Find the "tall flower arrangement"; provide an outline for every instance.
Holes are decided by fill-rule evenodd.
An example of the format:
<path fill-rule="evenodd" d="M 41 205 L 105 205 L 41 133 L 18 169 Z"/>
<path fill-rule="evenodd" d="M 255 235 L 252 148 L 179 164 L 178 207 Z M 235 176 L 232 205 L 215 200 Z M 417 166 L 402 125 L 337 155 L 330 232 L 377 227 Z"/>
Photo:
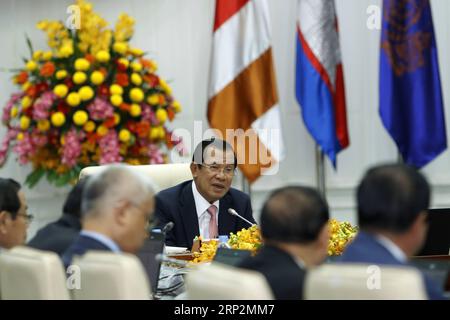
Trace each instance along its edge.
<path fill-rule="evenodd" d="M 92 4 L 79 0 L 77 4 L 80 9 L 80 29 L 70 31 L 62 22 L 45 20 L 38 23 L 37 28 L 47 33 L 49 51 L 34 51 L 29 40 L 30 54 L 23 67 L 12 79 L 20 87 L 21 91 L 13 94 L 4 108 L 2 120 L 8 131 L 0 147 L 0 165 L 3 165 L 10 149 L 17 154 L 20 165 L 31 164 L 33 169 L 26 182 L 32 187 L 44 176 L 58 187 L 74 180 L 84 166 L 120 162 L 135 164 L 163 163 L 167 161 L 167 151 L 174 147 L 181 153 L 185 152 L 180 139 L 173 139 L 166 125 L 181 109 L 180 104 L 173 99 L 171 87 L 156 74 L 157 66 L 153 60 L 146 59 L 141 49 L 131 46 L 130 41 L 134 31 L 134 19 L 121 13 L 114 29 L 109 29 L 105 20 L 93 11 Z"/>

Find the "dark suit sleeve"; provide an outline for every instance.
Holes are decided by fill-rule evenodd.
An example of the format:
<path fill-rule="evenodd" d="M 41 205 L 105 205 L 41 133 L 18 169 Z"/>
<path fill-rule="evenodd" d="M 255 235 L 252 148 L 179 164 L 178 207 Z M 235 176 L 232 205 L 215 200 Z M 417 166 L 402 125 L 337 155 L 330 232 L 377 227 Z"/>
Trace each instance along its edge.
<path fill-rule="evenodd" d="M 156 195 L 155 200 L 156 198 L 155 211 L 156 223 L 157 223 L 156 227 L 161 229 L 169 222 L 174 222 L 172 216 L 170 212 L 171 211 L 167 209 L 167 205 L 165 202 L 164 197 L 159 196 L 161 195 Z M 166 239 L 165 241 L 166 245 L 171 246 L 175 246 L 175 239 L 174 235 L 173 230 L 166 234 Z"/>

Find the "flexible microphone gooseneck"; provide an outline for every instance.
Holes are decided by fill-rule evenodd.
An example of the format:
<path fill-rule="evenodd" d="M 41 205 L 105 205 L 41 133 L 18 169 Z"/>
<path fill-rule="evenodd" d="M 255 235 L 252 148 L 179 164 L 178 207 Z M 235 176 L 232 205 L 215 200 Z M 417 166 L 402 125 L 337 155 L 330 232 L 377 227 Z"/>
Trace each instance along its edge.
<path fill-rule="evenodd" d="M 236 212 L 233 208 L 229 208 L 228 211 L 231 215 L 236 216 L 247 223 L 252 226 L 257 225 L 253 223 L 243 217 Z"/>

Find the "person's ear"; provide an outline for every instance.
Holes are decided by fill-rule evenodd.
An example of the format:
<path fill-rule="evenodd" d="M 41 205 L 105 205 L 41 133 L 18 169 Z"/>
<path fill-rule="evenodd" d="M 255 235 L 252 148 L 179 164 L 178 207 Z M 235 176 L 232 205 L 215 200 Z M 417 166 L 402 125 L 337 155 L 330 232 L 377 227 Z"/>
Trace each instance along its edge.
<path fill-rule="evenodd" d="M 322 247 L 328 247 L 330 236 L 329 224 L 327 223 L 325 223 L 325 224 L 322 228 L 319 234 L 319 245 Z"/>
<path fill-rule="evenodd" d="M 2 234 L 6 234 L 7 232 L 7 227 L 8 223 L 9 215 L 7 211 L 1 211 L 0 214 L 0 233 Z"/>
<path fill-rule="evenodd" d="M 415 236 L 419 235 L 423 232 L 423 228 L 426 227 L 427 227 L 427 213 L 425 212 L 421 212 L 416 218 L 410 228 L 410 230 Z"/>
<path fill-rule="evenodd" d="M 193 178 L 196 178 L 198 174 L 199 167 L 196 163 L 192 162 L 191 161 L 190 168 Z"/>
<path fill-rule="evenodd" d="M 130 207 L 128 201 L 123 201 L 119 203 L 115 209 L 114 216 L 116 221 L 118 225 L 122 226 L 126 224 L 127 223 Z"/>

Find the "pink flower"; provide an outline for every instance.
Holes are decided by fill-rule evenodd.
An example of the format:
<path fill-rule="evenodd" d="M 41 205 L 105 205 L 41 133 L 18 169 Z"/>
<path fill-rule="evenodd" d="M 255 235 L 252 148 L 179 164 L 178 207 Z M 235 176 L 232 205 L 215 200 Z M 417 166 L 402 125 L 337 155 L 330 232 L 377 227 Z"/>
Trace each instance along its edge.
<path fill-rule="evenodd" d="M 90 104 L 89 104 L 87 108 L 89 112 L 90 118 L 94 120 L 103 120 L 109 118 L 113 116 L 114 110 L 113 106 L 104 100 L 100 98 L 95 98 L 95 100 Z"/>
<path fill-rule="evenodd" d="M 18 160 L 21 165 L 27 164 L 29 160 L 28 158 L 29 156 L 34 154 L 36 150 L 36 149 L 32 142 L 31 135 L 27 132 L 22 134 L 24 135 L 22 140 L 17 140 L 17 142 L 13 149 L 15 153 L 19 156 Z"/>
<path fill-rule="evenodd" d="M 159 149 L 157 145 L 153 144 L 152 144 L 148 146 L 148 155 L 150 159 L 150 164 L 160 164 L 164 163 L 164 159 L 162 151 Z"/>
<path fill-rule="evenodd" d="M 35 120 L 39 120 L 48 119 L 49 117 L 49 110 L 52 106 L 57 97 L 56 96 L 52 91 L 48 91 L 44 93 L 36 100 L 36 101 L 33 106 L 33 117 Z"/>
<path fill-rule="evenodd" d="M 48 138 L 46 135 L 42 135 L 39 131 L 35 129 L 33 132 L 32 139 L 31 137 L 33 145 L 38 146 L 36 147 L 41 147 L 45 146 L 48 142 Z"/>
<path fill-rule="evenodd" d="M 77 159 L 81 153 L 81 140 L 84 139 L 85 134 L 83 132 L 79 132 L 75 129 L 71 129 L 65 136 L 64 140 L 65 140 L 61 162 L 70 168 L 71 168 L 77 164 Z"/>
<path fill-rule="evenodd" d="M 16 94 L 12 94 L 10 99 L 6 104 L 3 110 L 2 120 L 4 124 L 5 123 L 9 122 L 11 115 L 10 117 L 11 110 L 16 103 L 22 98 L 24 94 L 22 93 L 14 93 Z"/>
<path fill-rule="evenodd" d="M 99 162 L 101 165 L 105 164 L 121 162 L 123 158 L 119 155 L 120 149 L 119 141 L 118 139 L 117 132 L 111 129 L 107 134 L 100 139 L 99 143 L 99 147 L 101 151 L 101 154 Z"/>
<path fill-rule="evenodd" d="M 0 166 L 3 165 L 6 159 L 10 144 L 10 141 L 17 136 L 18 130 L 12 128 L 8 130 L 4 139 L 0 147 Z"/>
<path fill-rule="evenodd" d="M 142 120 L 146 121 L 153 125 L 157 125 L 159 123 L 153 110 L 150 106 L 146 104 L 142 104 L 141 109 L 142 109 L 141 114 Z"/>

